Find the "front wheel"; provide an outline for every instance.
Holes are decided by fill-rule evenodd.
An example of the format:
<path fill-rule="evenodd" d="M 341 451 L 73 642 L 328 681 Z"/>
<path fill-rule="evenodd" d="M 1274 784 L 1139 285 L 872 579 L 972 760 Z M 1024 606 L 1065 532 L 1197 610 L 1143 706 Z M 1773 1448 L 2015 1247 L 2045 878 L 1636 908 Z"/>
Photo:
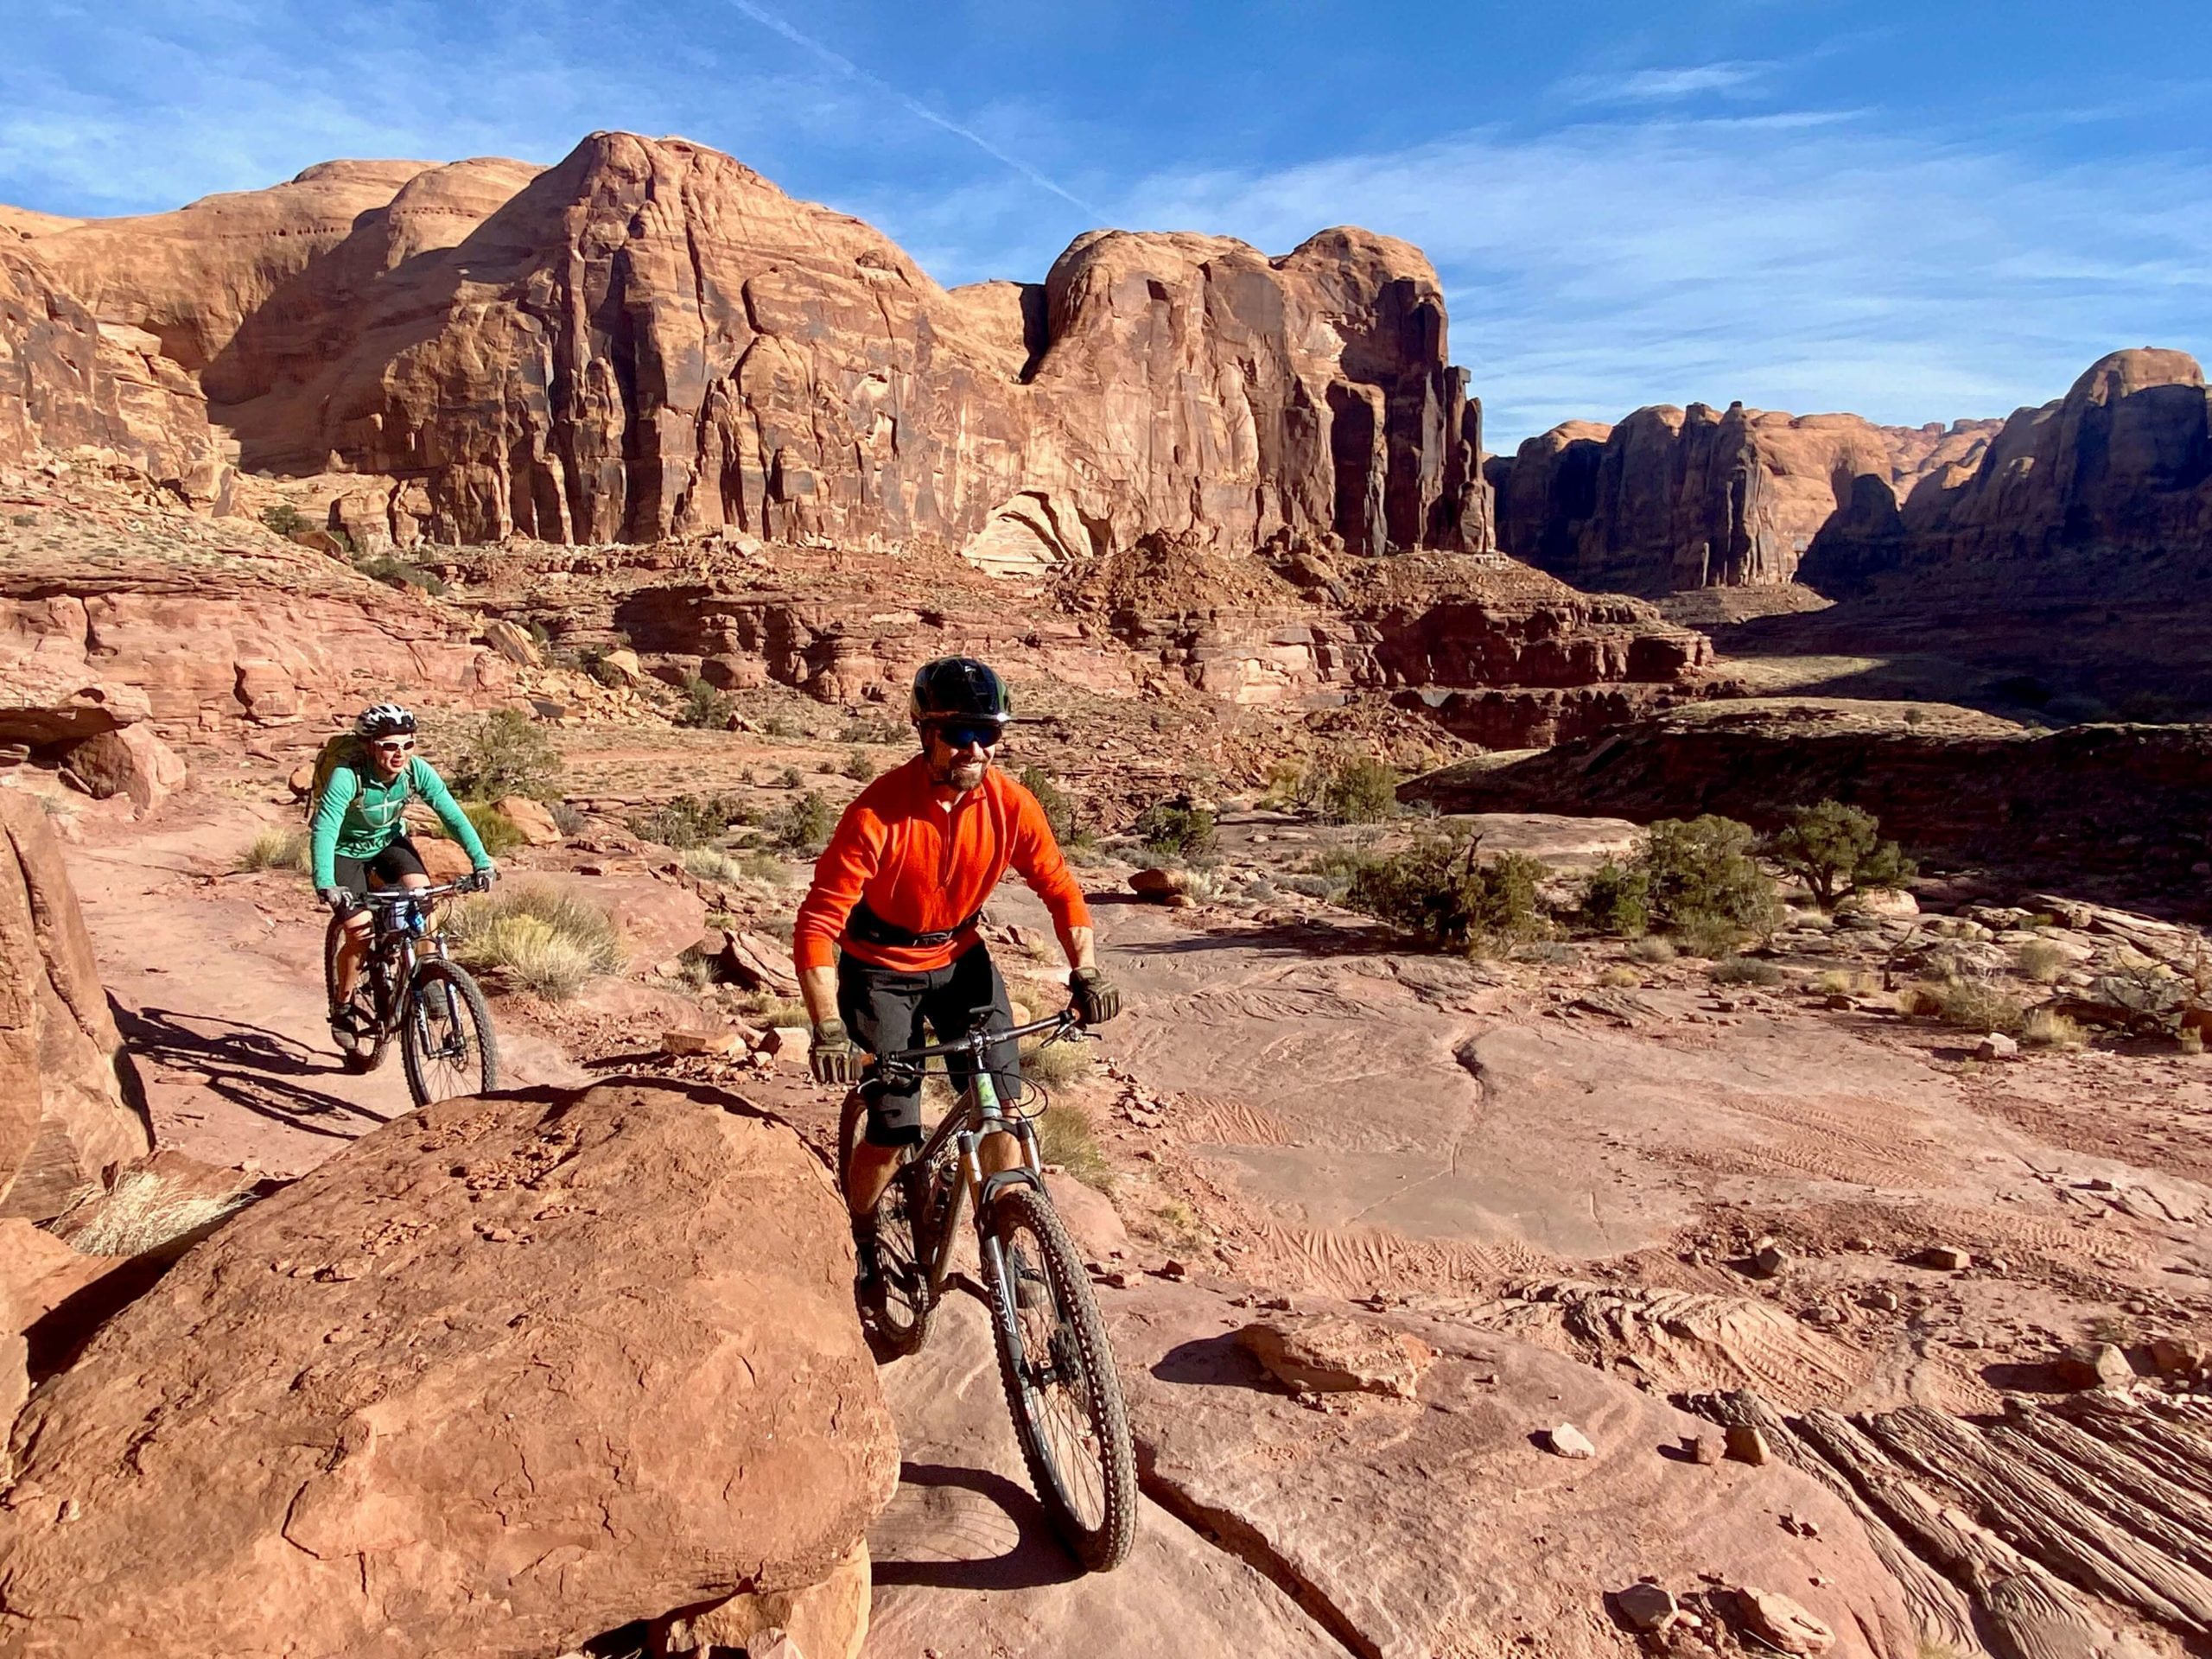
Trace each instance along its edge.
<path fill-rule="evenodd" d="M 918 1351 L 927 1338 L 937 1304 L 924 1243 L 926 1224 L 924 1212 L 930 1196 L 929 1174 L 908 1149 L 902 1150 L 902 1161 L 881 1198 L 876 1213 L 878 1285 L 860 1310 L 865 1321 L 893 1355 L 904 1356 Z M 866 1101 L 860 1089 L 849 1093 L 841 1113 L 837 1173 L 841 1200 L 848 1191 L 854 1150 L 864 1135 L 867 1118 Z"/>
<path fill-rule="evenodd" d="M 363 988 L 371 988 L 375 1021 L 372 1030 L 353 1035 L 333 1030 L 333 1039 L 339 1048 L 345 1070 L 362 1074 L 375 1070 L 387 1058 L 390 1033 L 381 998 L 373 995 L 373 988 L 381 982 L 380 966 L 371 957 L 365 956 L 357 976 L 355 1006 L 361 1004 Z M 345 930 L 342 919 L 334 915 L 327 928 L 324 955 L 327 1004 L 336 1005 L 337 960 Z"/>
<path fill-rule="evenodd" d="M 482 993 L 471 975 L 453 963 L 432 960 L 419 966 L 410 988 L 401 1024 L 401 1051 L 410 1093 L 417 1107 L 446 1098 L 491 1091 L 498 1087 L 496 1039 Z"/>
<path fill-rule="evenodd" d="M 1126 1560 L 1133 1543 L 1136 1515 L 1136 1483 L 1133 1443 L 1111 1348 L 1081 1262 L 1045 1193 L 1028 1185 L 1008 1185 L 992 1200 L 987 1219 L 985 1262 L 1001 1378 L 1017 1435 L 1038 1496 L 1070 1552 L 1091 1571 L 1109 1571 Z"/>

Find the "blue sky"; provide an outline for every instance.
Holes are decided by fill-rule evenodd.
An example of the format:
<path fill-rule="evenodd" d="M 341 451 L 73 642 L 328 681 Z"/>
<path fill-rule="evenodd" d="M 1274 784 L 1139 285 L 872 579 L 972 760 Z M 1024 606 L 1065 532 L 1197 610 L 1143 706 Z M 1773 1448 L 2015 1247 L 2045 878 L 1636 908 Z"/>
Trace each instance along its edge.
<path fill-rule="evenodd" d="M 1498 448 L 1566 417 L 1613 418 L 1643 403 L 1732 400 L 1799 411 L 1848 409 L 1897 423 L 1993 414 L 2051 397 L 2106 349 L 2150 343 L 2212 354 L 2212 15 L 2202 0 L 1881 4 L 1859 0 L 1587 0 L 1578 5 L 1313 1 L 1195 5 L 1114 0 L 702 0 L 435 5 L 414 1 L 11 1 L 0 67 L 0 200 L 72 215 L 160 210 L 212 191 L 261 187 L 331 156 L 505 155 L 551 162 L 594 127 L 682 134 L 728 150 L 791 190 L 876 222 L 946 283 L 996 276 L 1037 279 L 1074 234 L 1097 225 L 1224 232 L 1281 253 L 1325 225 L 1357 222 L 1422 245 L 1446 283 L 1454 359 L 1470 367 Z"/>

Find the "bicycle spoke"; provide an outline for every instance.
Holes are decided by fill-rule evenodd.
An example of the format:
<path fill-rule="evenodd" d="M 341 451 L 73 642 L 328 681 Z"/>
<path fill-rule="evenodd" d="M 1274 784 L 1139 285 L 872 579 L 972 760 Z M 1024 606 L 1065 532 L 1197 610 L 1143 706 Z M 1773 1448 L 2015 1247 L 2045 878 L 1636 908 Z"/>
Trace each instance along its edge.
<path fill-rule="evenodd" d="M 1087 1528 L 1103 1524 L 1106 1509 L 1102 1449 L 1091 1417 L 1090 1401 L 1072 1332 L 1066 1329 L 1058 1293 L 1044 1267 L 1045 1252 L 1025 1230 L 1005 1252 L 1006 1270 L 1022 1350 L 1021 1384 L 1033 1403 L 1032 1416 L 1059 1476 L 1065 1498 L 1077 1523 Z M 1025 1286 L 1037 1305 L 1021 1306 Z"/>

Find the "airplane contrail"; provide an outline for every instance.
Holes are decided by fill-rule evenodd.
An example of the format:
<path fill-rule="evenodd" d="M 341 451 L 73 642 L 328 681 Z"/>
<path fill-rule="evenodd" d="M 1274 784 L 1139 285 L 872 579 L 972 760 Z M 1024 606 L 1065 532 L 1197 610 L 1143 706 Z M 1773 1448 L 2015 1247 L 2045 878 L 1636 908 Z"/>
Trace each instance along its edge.
<path fill-rule="evenodd" d="M 1001 149 L 972 130 L 943 116 L 751 0 L 727 0 L 734 10 L 826 62 L 842 74 L 861 82 L 896 102 L 916 118 L 969 143 L 1014 172 L 1103 222 L 1105 214 L 1024 161 Z"/>

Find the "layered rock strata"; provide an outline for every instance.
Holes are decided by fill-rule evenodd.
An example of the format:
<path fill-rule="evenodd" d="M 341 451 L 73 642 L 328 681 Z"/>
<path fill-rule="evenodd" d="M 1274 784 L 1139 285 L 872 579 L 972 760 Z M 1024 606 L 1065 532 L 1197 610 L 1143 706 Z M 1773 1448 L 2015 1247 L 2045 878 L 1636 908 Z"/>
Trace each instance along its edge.
<path fill-rule="evenodd" d="M 1022 570 L 1107 551 L 1160 529 L 1240 550 L 1281 535 L 1338 537 L 1352 550 L 1488 544 L 1478 408 L 1446 359 L 1445 311 L 1434 272 L 1415 248 L 1354 229 L 1327 230 L 1277 259 L 1228 238 L 1096 231 L 1077 239 L 1041 283 L 942 290 L 886 238 L 854 219 L 792 200 L 728 156 L 685 142 L 599 132 L 550 170 L 505 162 L 325 163 L 285 185 L 134 220 L 29 223 L 41 253 L 102 321 L 138 331 L 204 391 L 251 467 L 374 478 L 385 531 L 397 543 L 494 541 L 512 533 L 558 542 L 647 541 L 727 525 L 766 537 L 963 545 L 986 569 Z"/>
<path fill-rule="evenodd" d="M 1504 550 L 1581 587 L 1649 594 L 1718 586 L 1789 583 L 1817 534 L 1842 512 L 1864 512 L 1876 497 L 1900 499 L 1917 480 L 1945 467 L 1971 463 L 1998 425 L 1994 422 L 1912 429 L 1878 427 L 1851 415 L 1792 416 L 1732 405 L 1724 412 L 1696 404 L 1640 409 L 1616 426 L 1571 422 L 1524 442 L 1510 461 L 1494 460 L 1489 473 L 1497 493 L 1498 543 Z"/>
<path fill-rule="evenodd" d="M 2107 594 L 2117 580 L 2132 591 L 2160 580 L 2186 589 L 2212 569 L 2212 397 L 2196 359 L 2178 351 L 2141 349 L 2113 353 L 2088 369 L 2059 401 L 2014 412 L 1980 454 L 1930 468 L 1907 496 L 1888 499 L 1871 490 L 1825 526 L 1805 558 L 1802 579 L 1827 591 L 1854 594 L 1889 571 L 1986 588 L 2000 582 L 2013 598 L 2056 593 Z"/>

